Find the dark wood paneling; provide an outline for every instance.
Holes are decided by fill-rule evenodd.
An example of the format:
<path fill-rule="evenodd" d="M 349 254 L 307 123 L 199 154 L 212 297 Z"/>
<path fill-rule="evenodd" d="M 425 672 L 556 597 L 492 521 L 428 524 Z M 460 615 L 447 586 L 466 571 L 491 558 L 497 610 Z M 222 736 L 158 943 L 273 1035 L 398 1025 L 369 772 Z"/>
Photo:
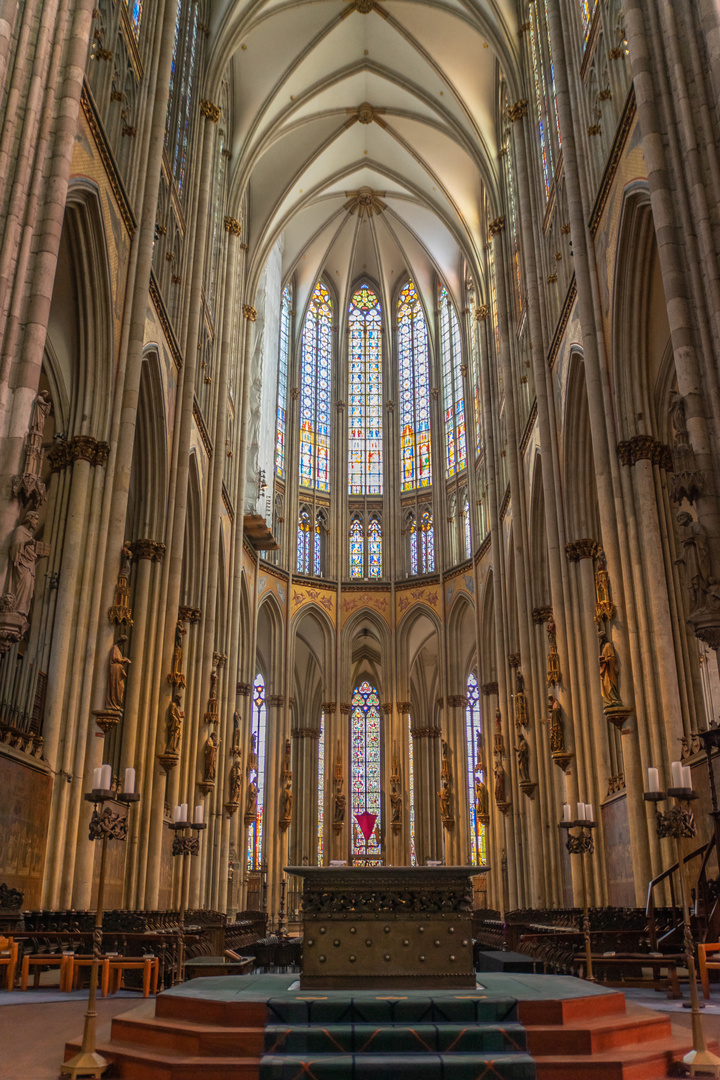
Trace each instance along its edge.
<path fill-rule="evenodd" d="M 53 780 L 49 774 L 3 755 L 0 758 L 0 880 L 24 893 L 23 908 L 36 909 L 40 907 L 42 882 L 46 853 L 47 832 Z"/>

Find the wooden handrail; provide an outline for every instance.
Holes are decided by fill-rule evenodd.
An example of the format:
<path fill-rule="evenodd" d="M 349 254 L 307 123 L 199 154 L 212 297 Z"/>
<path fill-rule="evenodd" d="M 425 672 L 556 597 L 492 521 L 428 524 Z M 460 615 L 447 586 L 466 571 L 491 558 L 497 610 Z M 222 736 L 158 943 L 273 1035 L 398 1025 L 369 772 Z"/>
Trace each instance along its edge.
<path fill-rule="evenodd" d="M 655 912 L 654 889 L 666 879 L 670 878 L 671 899 L 673 907 L 677 907 L 673 882 L 673 875 L 680 869 L 677 861 L 649 882 L 646 909 L 646 913 L 648 920 L 648 927 L 651 946 L 654 950 L 658 948 L 657 928 L 655 922 Z M 709 841 L 684 856 L 683 861 L 684 865 L 703 854 L 703 859 L 698 876 L 698 883 L 703 879 L 709 857 L 715 845 L 715 836 L 713 835 Z M 697 911 L 697 896 L 696 898 L 696 913 Z"/>

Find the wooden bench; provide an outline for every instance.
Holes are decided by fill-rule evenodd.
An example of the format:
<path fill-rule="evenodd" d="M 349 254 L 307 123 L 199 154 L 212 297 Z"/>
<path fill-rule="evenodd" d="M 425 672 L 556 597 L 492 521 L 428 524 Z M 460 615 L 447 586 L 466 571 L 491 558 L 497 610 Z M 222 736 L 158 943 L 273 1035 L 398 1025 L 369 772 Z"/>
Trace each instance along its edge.
<path fill-rule="evenodd" d="M 70 955 L 68 977 L 67 975 L 68 989 L 73 989 L 77 988 L 79 973 L 79 969 L 92 966 L 94 959 L 93 954 L 80 954 L 74 953 Z M 107 994 L 107 987 L 109 976 L 109 957 L 101 957 L 98 961 L 98 980 L 101 987 L 101 993 L 104 998 Z"/>
<path fill-rule="evenodd" d="M 0 966 L 4 966 L 7 968 L 6 977 L 6 986 L 8 991 L 12 991 L 14 987 L 18 956 L 18 943 L 11 937 L 0 936 Z"/>
<path fill-rule="evenodd" d="M 45 954 L 41 953 L 33 954 L 26 953 L 22 958 L 21 969 L 21 978 L 20 989 L 23 991 L 27 990 L 30 966 L 34 967 L 34 988 L 39 987 L 41 971 L 42 967 L 59 966 L 59 990 L 69 992 L 72 988 L 72 969 L 71 965 L 72 953 L 54 954 Z"/>
<path fill-rule="evenodd" d="M 159 960 L 156 956 L 133 957 L 118 957 L 109 957 L 109 966 L 107 976 L 103 974 L 103 997 L 107 994 L 109 983 L 109 993 L 115 993 L 123 987 L 124 972 L 128 970 L 143 970 L 143 997 L 147 998 L 150 993 L 157 994 L 159 971 Z"/>
<path fill-rule="evenodd" d="M 708 972 L 711 969 L 716 970 L 720 969 L 720 942 L 706 943 L 698 944 L 698 962 L 699 974 L 704 998 L 709 1000 L 710 994 L 710 986 Z M 712 955 L 712 959 L 708 959 L 708 954 Z"/>
<path fill-rule="evenodd" d="M 668 998 L 681 1000 L 682 994 L 677 973 L 677 966 L 684 967 L 686 962 L 685 956 L 681 954 L 665 955 L 630 954 L 592 954 L 593 973 L 597 982 L 610 987 L 646 987 L 651 986 L 656 990 L 666 990 Z M 630 976 L 623 979 L 611 979 L 599 976 L 596 969 L 611 968 L 651 968 L 653 973 L 652 978 L 636 977 Z M 580 967 L 581 977 L 585 978 L 586 954 L 575 955 L 574 960 Z M 662 969 L 667 969 L 667 975 L 661 975 Z"/>

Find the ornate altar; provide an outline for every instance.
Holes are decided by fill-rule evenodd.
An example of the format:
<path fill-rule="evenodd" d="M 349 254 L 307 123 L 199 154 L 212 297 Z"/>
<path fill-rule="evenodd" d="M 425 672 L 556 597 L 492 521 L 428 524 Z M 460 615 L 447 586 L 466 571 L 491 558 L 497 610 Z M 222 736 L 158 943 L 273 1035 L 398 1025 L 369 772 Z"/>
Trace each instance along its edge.
<path fill-rule="evenodd" d="M 451 866 L 429 867 L 396 866 L 351 866 L 347 867 L 286 867 L 288 873 L 303 877 L 303 966 L 300 984 L 302 989 L 393 988 L 466 988 L 475 986 L 471 925 L 473 892 L 471 879 L 490 867 Z"/>

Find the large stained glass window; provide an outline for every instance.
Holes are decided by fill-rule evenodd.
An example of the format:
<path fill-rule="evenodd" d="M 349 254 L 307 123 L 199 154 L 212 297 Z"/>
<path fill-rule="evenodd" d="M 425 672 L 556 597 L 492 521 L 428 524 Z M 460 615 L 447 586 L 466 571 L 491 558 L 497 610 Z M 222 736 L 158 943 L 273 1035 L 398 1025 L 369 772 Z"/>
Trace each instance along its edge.
<path fill-rule="evenodd" d="M 547 8 L 547 0 L 543 0 L 545 35 L 547 46 L 549 62 L 551 88 L 553 105 L 553 111 L 558 147 L 560 149 L 562 144 L 559 120 L 559 115 L 554 70 L 554 64 L 552 56 L 552 47 L 549 28 Z"/>
<path fill-rule="evenodd" d="M 383 487 L 382 466 L 382 366 L 381 311 L 379 300 L 369 285 L 363 284 L 354 295 L 349 308 L 349 370 L 348 375 L 349 397 L 349 460 L 348 464 L 349 490 L 351 494 L 382 494 Z"/>
<path fill-rule="evenodd" d="M 471 853 L 472 865 L 477 866 L 486 863 L 486 844 L 485 825 L 478 820 L 475 781 L 485 782 L 485 776 L 482 767 L 482 754 L 479 686 L 476 678 L 471 672 L 467 681 L 466 732 L 469 802 L 470 807 Z"/>
<path fill-rule="evenodd" d="M 476 451 L 479 455 L 483 449 L 482 407 L 481 390 L 480 363 L 479 344 L 480 324 L 475 320 L 471 328 L 471 348 L 473 392 L 475 421 Z"/>
<path fill-rule="evenodd" d="M 429 510 L 425 510 L 421 515 L 419 526 L 413 513 L 410 518 L 409 523 L 411 574 L 415 575 L 433 572 L 435 568 L 434 549 L 434 532 L 432 515 Z"/>
<path fill-rule="evenodd" d="M 128 11 L 133 32 L 136 39 L 139 37 L 140 27 L 143 9 L 143 0 L 128 0 Z"/>
<path fill-rule="evenodd" d="M 318 832 L 317 865 L 322 867 L 323 861 L 324 827 L 325 776 L 325 719 L 324 711 L 321 715 L 320 728 L 320 737 L 318 743 Z"/>
<path fill-rule="evenodd" d="M 360 578 L 364 577 L 364 535 L 361 517 L 356 515 L 351 521 L 350 532 L 350 576 L 354 578 Z"/>
<path fill-rule="evenodd" d="M 546 195 L 549 196 L 551 183 L 554 175 L 552 148 L 547 128 L 549 114 L 546 75 L 542 40 L 540 34 L 540 24 L 537 8 L 537 0 L 530 0 L 529 11 L 531 54 L 535 92 L 535 100 L 541 156 Z"/>
<path fill-rule="evenodd" d="M 588 42 L 591 27 L 595 10 L 597 4 L 597 0 L 579 0 L 580 5 L 580 9 L 583 27 L 583 46 L 586 47 Z"/>
<path fill-rule="evenodd" d="M 297 551 L 297 572 L 305 574 L 310 574 L 310 551 L 311 537 L 310 514 L 307 508 L 302 508 L 299 515 L 298 524 Z"/>
<path fill-rule="evenodd" d="M 322 570 L 322 549 L 325 532 L 325 519 L 322 511 L 318 511 L 316 515 L 314 538 L 313 565 L 313 573 L 317 576 L 321 576 Z"/>
<path fill-rule="evenodd" d="M 381 829 L 381 802 L 380 787 L 381 773 L 380 742 L 380 708 L 377 690 L 366 680 L 356 687 L 351 700 L 351 803 L 352 857 L 378 861 L 382 854 Z M 367 841 L 356 817 L 367 812 L 375 816 L 376 820 Z"/>
<path fill-rule="evenodd" d="M 175 45 L 171 70 L 170 95 L 167 130 L 168 151 L 172 166 L 172 170 L 180 195 L 184 193 L 190 136 L 190 121 L 194 99 L 193 95 L 196 71 L 198 23 L 198 4 L 180 1 L 175 32 Z"/>
<path fill-rule="evenodd" d="M 405 491 L 430 486 L 432 477 L 431 465 L 429 366 L 428 336 L 423 309 L 413 282 L 409 281 L 402 290 L 398 302 L 398 347 L 400 394 L 401 460 L 401 489 Z"/>
<path fill-rule="evenodd" d="M 329 490 L 330 405 L 332 342 L 332 304 L 328 291 L 322 282 L 318 282 L 308 308 L 303 334 L 301 356 L 300 437 L 300 484 L 304 487 L 313 487 L 325 491 Z"/>
<path fill-rule="evenodd" d="M 465 558 L 470 558 L 471 554 L 471 536 L 470 515 L 469 502 L 467 492 L 466 492 L 463 499 L 462 510 L 464 536 L 465 554 Z"/>
<path fill-rule="evenodd" d="M 291 329 L 291 313 L 292 301 L 290 287 L 286 286 L 283 290 L 281 299 L 278 365 L 277 420 L 275 465 L 277 477 L 285 480 L 286 460 L 287 397 L 287 384 Z"/>
<path fill-rule="evenodd" d="M 382 577 L 382 531 L 380 522 L 377 517 L 371 517 L 368 529 L 368 577 Z"/>
<path fill-rule="evenodd" d="M 262 862 L 263 825 L 266 742 L 266 718 L 265 684 L 262 674 L 258 674 L 253 684 L 250 758 L 248 764 L 248 784 L 255 785 L 257 792 L 257 818 L 248 826 L 247 865 L 249 870 L 260 870 Z"/>
<path fill-rule="evenodd" d="M 514 170 L 511 139 L 507 139 L 505 159 L 507 164 L 507 173 L 512 239 L 512 256 L 515 284 L 517 312 L 518 319 L 522 313 L 522 288 L 520 264 L 520 255 L 519 232 L 516 202 L 515 191 Z"/>
<path fill-rule="evenodd" d="M 414 741 L 412 731 L 413 726 L 411 717 L 409 715 L 408 720 L 409 754 L 408 758 L 409 768 L 409 813 L 410 835 L 410 860 L 412 866 L 417 864 L 415 836 L 415 810 L 414 787 Z"/>
<path fill-rule="evenodd" d="M 445 420 L 446 462 L 446 475 L 448 479 L 466 467 L 467 457 L 465 413 L 462 368 L 462 354 L 459 324 L 455 310 L 445 287 L 440 291 L 440 340 L 443 376 Z"/>

